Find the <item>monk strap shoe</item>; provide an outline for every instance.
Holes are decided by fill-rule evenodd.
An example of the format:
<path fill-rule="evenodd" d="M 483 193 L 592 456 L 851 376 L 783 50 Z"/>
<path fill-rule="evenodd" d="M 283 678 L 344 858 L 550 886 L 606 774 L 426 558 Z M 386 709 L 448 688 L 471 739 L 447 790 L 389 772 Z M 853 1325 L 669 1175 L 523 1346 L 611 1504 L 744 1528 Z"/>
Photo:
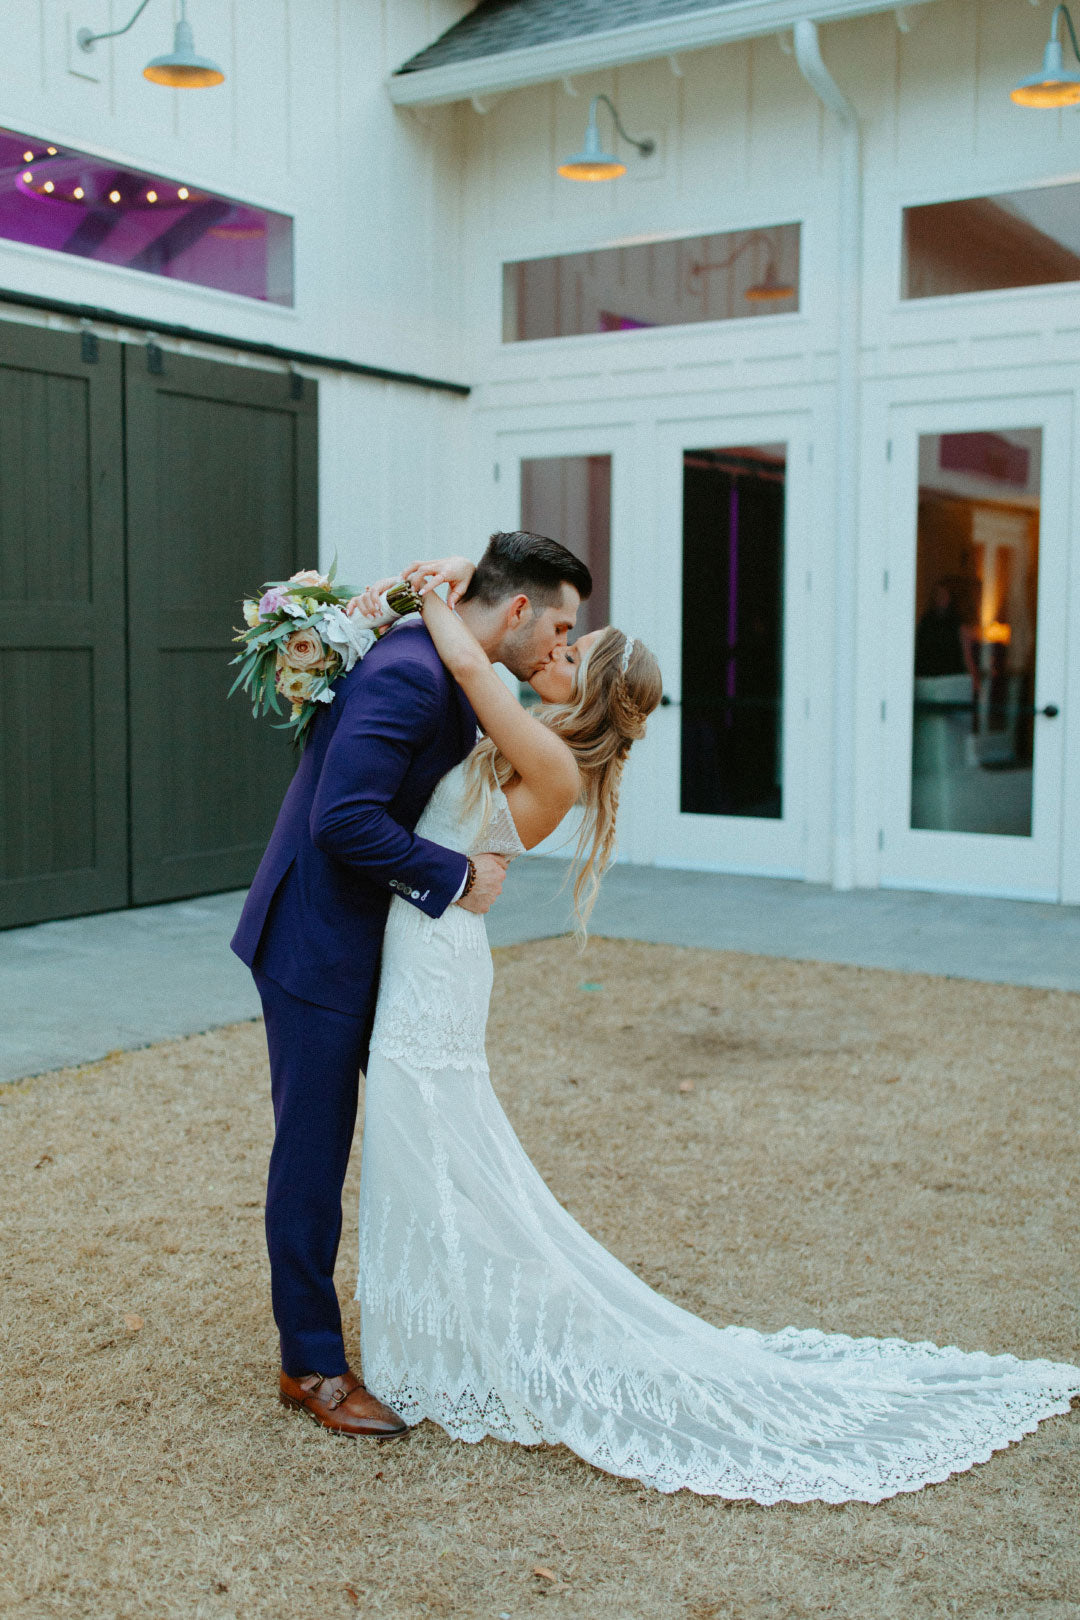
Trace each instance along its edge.
<path fill-rule="evenodd" d="M 282 1371 L 279 1380 L 279 1400 L 285 1407 L 306 1412 L 329 1431 L 356 1437 L 368 1437 L 382 1440 L 396 1438 L 408 1432 L 408 1426 L 394 1411 L 371 1394 L 351 1371 L 331 1377 L 314 1372 L 295 1379 Z"/>

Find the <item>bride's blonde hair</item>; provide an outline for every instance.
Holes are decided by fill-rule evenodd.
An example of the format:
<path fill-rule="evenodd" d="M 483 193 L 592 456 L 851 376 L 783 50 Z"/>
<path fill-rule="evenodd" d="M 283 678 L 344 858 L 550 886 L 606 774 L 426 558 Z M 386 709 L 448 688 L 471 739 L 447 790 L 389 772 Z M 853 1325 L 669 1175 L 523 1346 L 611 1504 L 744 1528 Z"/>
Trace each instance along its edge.
<path fill-rule="evenodd" d="M 646 719 L 661 702 L 662 678 L 656 658 L 645 646 L 611 626 L 596 639 L 577 670 L 570 703 L 539 705 L 532 713 L 564 740 L 575 755 L 581 777 L 583 814 L 574 857 L 577 868 L 572 894 L 579 934 L 583 938 L 602 875 L 614 856 L 616 823 L 622 774 L 632 743 L 645 735 Z M 516 772 L 491 739 L 483 739 L 473 751 L 466 770 L 466 807 L 470 812 L 481 808 L 484 828 L 491 816 L 493 784 L 506 787 Z"/>

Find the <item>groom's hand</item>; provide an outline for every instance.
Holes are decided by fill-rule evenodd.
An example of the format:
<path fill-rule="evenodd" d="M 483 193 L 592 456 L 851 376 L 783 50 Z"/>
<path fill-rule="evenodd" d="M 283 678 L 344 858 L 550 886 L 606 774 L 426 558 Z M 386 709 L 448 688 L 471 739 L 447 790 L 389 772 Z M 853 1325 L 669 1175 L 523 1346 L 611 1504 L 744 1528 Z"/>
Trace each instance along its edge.
<path fill-rule="evenodd" d="M 472 858 L 476 871 L 476 878 L 468 894 L 455 903 L 463 908 L 477 914 L 486 914 L 501 892 L 508 863 L 507 857 L 490 853 L 479 853 Z"/>

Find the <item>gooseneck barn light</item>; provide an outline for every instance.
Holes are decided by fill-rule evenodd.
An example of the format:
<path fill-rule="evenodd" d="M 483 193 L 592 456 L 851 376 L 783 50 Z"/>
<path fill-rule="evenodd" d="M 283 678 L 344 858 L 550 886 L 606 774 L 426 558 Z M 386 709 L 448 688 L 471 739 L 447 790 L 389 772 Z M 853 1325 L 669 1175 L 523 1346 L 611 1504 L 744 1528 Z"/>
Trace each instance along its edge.
<path fill-rule="evenodd" d="M 225 75 L 217 63 L 196 53 L 192 29 L 186 15 L 186 0 L 180 0 L 180 17 L 175 26 L 173 50 L 169 53 L 153 58 L 143 70 L 143 76 L 152 82 L 171 87 L 184 88 L 207 87 L 223 83 Z M 76 39 L 82 52 L 91 53 L 98 41 L 117 37 L 128 32 L 144 11 L 150 0 L 142 0 L 125 27 L 107 32 L 95 33 L 84 27 L 77 30 Z"/>
<path fill-rule="evenodd" d="M 1080 102 L 1080 74 L 1065 68 L 1062 44 L 1058 36 L 1058 20 L 1064 16 L 1074 54 L 1080 63 L 1080 50 L 1070 14 L 1064 3 L 1056 5 L 1052 15 L 1049 39 L 1045 49 L 1041 71 L 1022 80 L 1010 93 L 1012 100 L 1021 106 L 1040 108 L 1054 108 Z"/>
<path fill-rule="evenodd" d="M 639 140 L 627 135 L 614 104 L 605 93 L 593 97 L 590 104 L 587 126 L 582 150 L 559 165 L 557 173 L 564 178 L 580 181 L 601 181 L 616 178 L 626 172 L 626 166 L 616 155 L 604 151 L 600 140 L 597 118 L 598 105 L 601 101 L 610 109 L 617 133 L 629 144 L 637 148 L 642 157 L 649 157 L 655 150 L 655 142 L 647 138 Z"/>
<path fill-rule="evenodd" d="M 795 296 L 796 290 L 794 285 L 780 278 L 777 271 L 774 245 L 768 234 L 762 231 L 752 231 L 743 237 L 732 252 L 723 259 L 711 262 L 692 262 L 689 267 L 688 289 L 692 294 L 699 291 L 704 277 L 713 272 L 729 269 L 746 251 L 758 244 L 763 244 L 766 254 L 766 265 L 763 277 L 744 290 L 743 297 L 752 302 L 761 303 L 786 300 Z"/>

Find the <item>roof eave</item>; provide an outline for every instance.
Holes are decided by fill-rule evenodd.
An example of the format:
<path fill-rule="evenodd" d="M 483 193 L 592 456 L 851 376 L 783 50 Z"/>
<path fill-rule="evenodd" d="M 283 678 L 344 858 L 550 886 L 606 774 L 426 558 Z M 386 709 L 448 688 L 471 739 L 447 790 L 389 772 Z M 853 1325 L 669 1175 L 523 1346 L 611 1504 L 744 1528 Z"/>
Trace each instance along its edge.
<path fill-rule="evenodd" d="M 675 18 L 578 37 L 390 76 L 387 84 L 391 100 L 401 106 L 436 105 L 504 92 L 574 75 L 783 31 L 803 17 L 822 23 L 923 4 L 923 0 L 839 0 L 733 0 L 729 4 Z"/>

